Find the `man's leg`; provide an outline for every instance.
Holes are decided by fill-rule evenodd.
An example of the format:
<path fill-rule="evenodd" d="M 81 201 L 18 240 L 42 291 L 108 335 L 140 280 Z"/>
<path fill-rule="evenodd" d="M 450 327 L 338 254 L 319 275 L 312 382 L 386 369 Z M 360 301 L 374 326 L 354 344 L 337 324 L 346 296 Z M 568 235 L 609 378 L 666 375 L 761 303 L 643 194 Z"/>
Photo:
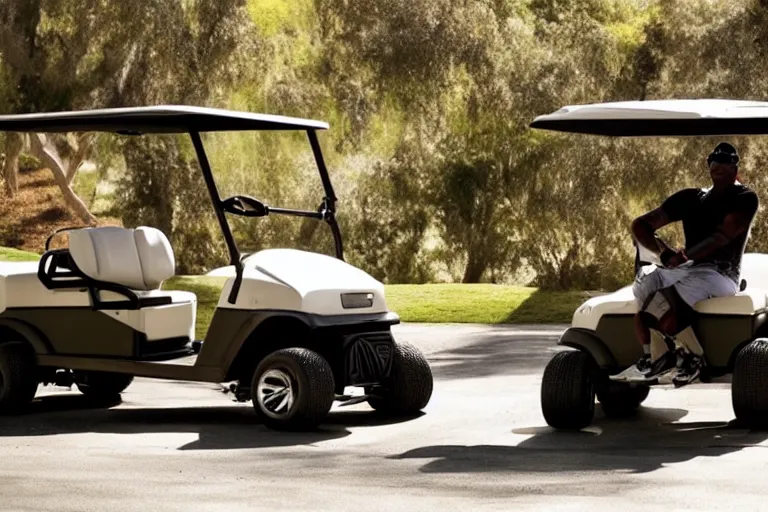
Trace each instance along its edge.
<path fill-rule="evenodd" d="M 670 309 L 664 297 L 656 293 L 674 280 L 674 274 L 664 269 L 658 268 L 649 273 L 641 272 L 636 278 L 633 288 L 633 292 L 638 308 L 635 318 L 635 329 L 636 335 L 643 349 L 643 354 L 637 362 L 622 372 L 610 378 L 614 380 L 633 380 L 644 379 L 653 362 L 664 353 L 651 355 L 651 342 L 654 337 L 659 338 L 659 321 Z"/>
<path fill-rule="evenodd" d="M 703 267 L 697 268 L 690 268 L 688 275 L 675 284 L 674 291 L 677 297 L 676 306 L 678 312 L 676 324 L 672 326 L 676 332 L 674 336 L 677 343 L 681 348 L 682 359 L 679 371 L 673 376 L 672 381 L 677 387 L 690 383 L 696 380 L 705 364 L 704 351 L 693 330 L 693 323 L 695 315 L 694 307 L 696 303 L 709 298 L 735 295 L 738 291 L 738 285 L 712 268 Z"/>
<path fill-rule="evenodd" d="M 699 376 L 704 361 L 703 356 L 703 350 L 697 339 L 693 329 L 693 324 L 695 313 L 693 307 L 684 300 L 678 292 L 680 282 L 661 291 L 672 308 L 659 322 L 661 330 L 669 340 L 671 352 L 667 356 L 665 368 L 657 374 L 659 383 L 664 384 L 683 382 L 683 380 L 692 381 Z M 685 282 L 688 277 L 680 281 Z"/>
<path fill-rule="evenodd" d="M 673 287 L 669 286 L 657 291 L 646 304 L 640 316 L 642 320 L 649 329 L 648 348 L 650 349 L 651 338 L 655 336 L 656 340 L 655 349 L 651 355 L 651 365 L 645 373 L 645 379 L 661 379 L 674 373 L 677 369 L 679 362 L 675 343 L 671 336 L 676 333 L 680 309 L 677 303 Z M 664 284 L 668 284 L 670 280 L 676 278 L 678 273 L 669 273 Z"/>

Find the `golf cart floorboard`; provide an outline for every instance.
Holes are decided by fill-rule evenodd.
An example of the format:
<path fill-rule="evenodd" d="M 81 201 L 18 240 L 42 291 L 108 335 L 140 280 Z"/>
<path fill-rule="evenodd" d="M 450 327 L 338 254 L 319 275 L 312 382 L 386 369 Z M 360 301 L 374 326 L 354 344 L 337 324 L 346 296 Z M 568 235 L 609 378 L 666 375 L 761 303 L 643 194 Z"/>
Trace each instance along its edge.
<path fill-rule="evenodd" d="M 79 370 L 109 372 L 128 374 L 138 377 L 205 382 L 219 382 L 223 378 L 220 369 L 216 367 L 204 367 L 195 365 L 197 356 L 193 354 L 175 359 L 163 361 L 142 361 L 87 357 L 80 357 L 53 355 L 39 355 L 38 359 L 41 366 Z"/>

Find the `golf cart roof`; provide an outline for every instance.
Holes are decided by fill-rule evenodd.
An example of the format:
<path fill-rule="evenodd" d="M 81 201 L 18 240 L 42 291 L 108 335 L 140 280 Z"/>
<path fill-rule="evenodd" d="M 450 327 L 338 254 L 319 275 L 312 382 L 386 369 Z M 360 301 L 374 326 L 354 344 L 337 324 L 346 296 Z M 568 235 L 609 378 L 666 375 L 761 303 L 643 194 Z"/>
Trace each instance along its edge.
<path fill-rule="evenodd" d="M 565 132 L 612 136 L 699 136 L 768 134 L 768 102 L 719 99 L 684 99 L 614 102 L 566 106 L 553 113 L 536 117 L 530 126 L 534 128 Z"/>
<path fill-rule="evenodd" d="M 112 132 L 124 134 L 178 133 L 218 131 L 271 130 L 326 130 L 329 126 L 325 122 L 280 116 L 190 106 L 162 105 L 154 106 L 27 114 L 0 116 L 0 131 L 17 132 L 80 132 L 89 131 Z"/>

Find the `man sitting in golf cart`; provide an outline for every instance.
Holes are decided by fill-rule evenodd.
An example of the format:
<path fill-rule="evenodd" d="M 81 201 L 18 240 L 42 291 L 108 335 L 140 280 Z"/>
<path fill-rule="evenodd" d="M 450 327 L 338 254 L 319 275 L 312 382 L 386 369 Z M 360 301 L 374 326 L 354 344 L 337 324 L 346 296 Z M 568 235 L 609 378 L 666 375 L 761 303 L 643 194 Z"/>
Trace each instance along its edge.
<path fill-rule="evenodd" d="M 651 381 L 682 386 L 697 379 L 704 363 L 703 351 L 692 328 L 695 303 L 709 298 L 735 295 L 739 290 L 741 262 L 752 221 L 758 208 L 758 198 L 754 191 L 738 182 L 739 157 L 736 149 L 728 143 L 719 143 L 707 159 L 713 186 L 707 189 L 687 188 L 668 197 L 661 206 L 635 219 L 632 224 L 632 233 L 639 245 L 657 255 L 663 266 L 639 270 L 633 289 L 638 306 L 635 322 L 637 335 L 643 347 L 643 355 L 637 363 L 611 378 L 615 380 Z M 685 249 L 674 250 L 655 234 L 665 225 L 682 220 L 685 237 Z M 667 347 L 666 351 L 651 359 L 651 330 L 661 334 Z"/>

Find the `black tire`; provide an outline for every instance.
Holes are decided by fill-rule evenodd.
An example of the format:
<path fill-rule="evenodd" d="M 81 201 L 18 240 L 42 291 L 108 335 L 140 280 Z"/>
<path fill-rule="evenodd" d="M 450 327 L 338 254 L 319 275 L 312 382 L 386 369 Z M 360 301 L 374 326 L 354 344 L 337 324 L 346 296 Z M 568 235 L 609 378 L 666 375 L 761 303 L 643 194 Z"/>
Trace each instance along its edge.
<path fill-rule="evenodd" d="M 579 430 L 589 425 L 594 417 L 596 389 L 597 368 L 591 356 L 581 351 L 573 351 L 569 350 L 556 353 L 546 366 L 543 376 L 541 388 L 541 408 L 547 424 L 557 429 L 568 430 Z"/>
<path fill-rule="evenodd" d="M 754 427 L 763 427 L 768 426 L 768 339 L 760 338 L 751 342 L 740 350 L 735 360 L 731 389 L 733 410 L 739 423 Z"/>
<path fill-rule="evenodd" d="M 335 397 L 333 372 L 325 358 L 312 350 L 301 348 L 289 348 L 276 351 L 266 356 L 258 365 L 252 379 L 251 386 L 252 401 L 255 410 L 267 427 L 276 430 L 289 430 L 294 431 L 313 430 L 322 422 L 329 412 Z M 264 386 L 273 385 L 275 380 L 285 379 L 290 385 L 289 392 L 293 398 L 292 404 L 286 405 L 287 409 L 283 411 L 270 410 L 270 404 L 265 401 L 269 397 L 269 393 L 260 398 L 260 382 L 264 376 Z M 271 377 L 267 372 L 273 372 Z"/>
<path fill-rule="evenodd" d="M 0 344 L 0 414 L 14 414 L 22 411 L 33 400 L 37 390 L 38 384 L 36 373 L 37 367 L 34 351 L 26 342 L 11 341 Z"/>
<path fill-rule="evenodd" d="M 75 377 L 75 381 L 80 392 L 86 396 L 98 399 L 106 399 L 117 398 L 132 382 L 134 377 L 132 375 L 107 372 L 87 371 L 89 372 L 78 372 Z"/>
<path fill-rule="evenodd" d="M 650 390 L 649 385 L 638 384 L 633 386 L 627 383 L 611 381 L 606 374 L 601 377 L 601 382 L 596 391 L 597 398 L 601 405 L 606 416 L 611 417 L 625 417 L 634 414 L 642 402 L 648 397 Z"/>
<path fill-rule="evenodd" d="M 395 344 L 390 377 L 380 386 L 376 386 L 367 391 L 372 394 L 367 401 L 372 408 L 384 414 L 396 416 L 406 416 L 413 415 L 425 408 L 431 398 L 434 384 L 432 372 L 428 362 L 422 353 L 411 344 L 403 342 Z"/>

